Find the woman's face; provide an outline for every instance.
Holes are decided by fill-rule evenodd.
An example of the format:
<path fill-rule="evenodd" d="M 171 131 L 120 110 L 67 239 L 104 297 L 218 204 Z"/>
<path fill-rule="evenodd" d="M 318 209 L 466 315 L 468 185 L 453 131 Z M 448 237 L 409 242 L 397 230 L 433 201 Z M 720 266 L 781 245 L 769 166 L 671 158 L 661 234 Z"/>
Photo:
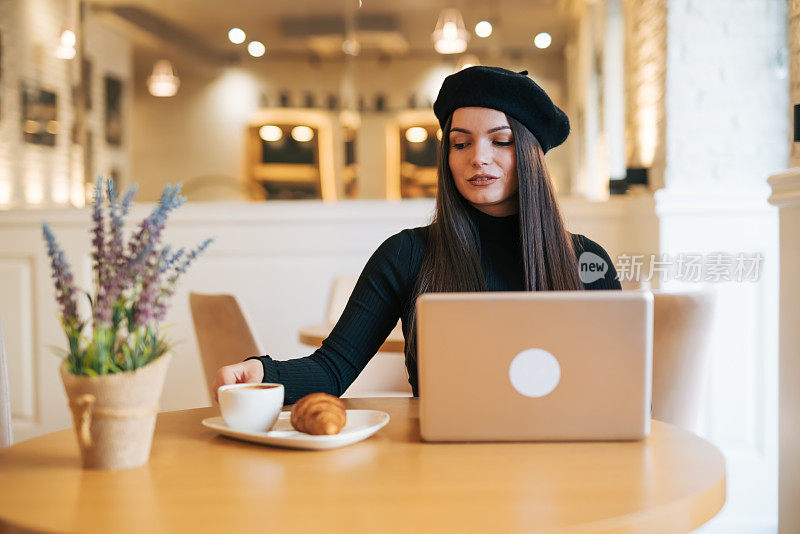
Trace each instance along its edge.
<path fill-rule="evenodd" d="M 518 194 L 518 182 L 513 134 L 505 114 L 497 110 L 479 107 L 463 107 L 455 110 L 452 115 L 449 142 L 448 162 L 456 186 L 461 195 L 475 207 L 485 213 L 495 216 L 503 216 L 516 213 L 519 207 Z"/>

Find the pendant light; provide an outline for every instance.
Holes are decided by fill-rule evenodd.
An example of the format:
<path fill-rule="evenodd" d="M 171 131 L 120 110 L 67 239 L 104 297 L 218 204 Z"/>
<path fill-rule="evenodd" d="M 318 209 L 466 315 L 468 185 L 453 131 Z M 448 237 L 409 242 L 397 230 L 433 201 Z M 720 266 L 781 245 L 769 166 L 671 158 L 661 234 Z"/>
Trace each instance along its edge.
<path fill-rule="evenodd" d="M 55 50 L 55 56 L 60 59 L 73 59 L 76 54 L 76 35 L 71 29 L 64 29 L 62 32 Z"/>
<path fill-rule="evenodd" d="M 149 91 L 153 96 L 160 97 L 169 97 L 174 96 L 177 92 L 180 82 L 179 78 L 175 74 L 171 62 L 167 60 L 160 60 L 155 63 L 152 74 L 147 81 Z"/>
<path fill-rule="evenodd" d="M 469 32 L 466 30 L 461 13 L 458 9 L 450 8 L 442 10 L 438 19 L 436 27 L 432 35 L 435 49 L 438 53 L 445 54 L 452 54 L 461 53 L 466 50 L 469 37 Z"/>

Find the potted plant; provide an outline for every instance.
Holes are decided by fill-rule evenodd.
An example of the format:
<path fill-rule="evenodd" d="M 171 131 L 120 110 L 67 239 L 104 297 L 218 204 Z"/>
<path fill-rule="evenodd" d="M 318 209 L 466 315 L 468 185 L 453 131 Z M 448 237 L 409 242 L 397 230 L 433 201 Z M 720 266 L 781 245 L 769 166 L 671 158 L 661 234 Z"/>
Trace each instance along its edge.
<path fill-rule="evenodd" d="M 170 246 L 161 244 L 161 237 L 168 215 L 186 200 L 179 195 L 180 186 L 166 186 L 157 205 L 126 240 L 124 223 L 136 193 L 136 185 L 119 197 L 111 179 L 104 184 L 99 178 L 95 185 L 95 199 L 92 212 L 92 266 L 94 277 L 94 294 L 75 288 L 69 264 L 49 225 L 43 222 L 43 231 L 51 264 L 61 322 L 68 341 L 68 349 L 60 351 L 64 357 L 60 372 L 72 412 L 84 468 L 121 469 L 139 466 L 148 461 L 159 399 L 170 358 L 170 347 L 160 329 L 177 282 L 197 256 L 212 242 L 209 238 L 188 252 L 183 248 L 173 252 Z M 91 318 L 80 318 L 77 303 L 80 293 L 86 294 L 90 304 Z"/>

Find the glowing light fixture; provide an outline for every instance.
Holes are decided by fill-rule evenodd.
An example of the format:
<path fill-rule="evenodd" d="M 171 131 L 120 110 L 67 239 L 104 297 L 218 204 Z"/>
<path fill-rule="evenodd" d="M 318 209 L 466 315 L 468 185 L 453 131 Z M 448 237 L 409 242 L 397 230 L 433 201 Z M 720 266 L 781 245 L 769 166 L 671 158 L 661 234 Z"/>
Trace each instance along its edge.
<path fill-rule="evenodd" d="M 441 141 L 442 139 L 443 133 L 441 128 L 438 128 L 436 134 L 437 140 Z"/>
<path fill-rule="evenodd" d="M 314 132 L 310 127 L 306 126 L 297 126 L 292 129 L 291 134 L 292 138 L 299 142 L 307 142 L 314 138 Z"/>
<path fill-rule="evenodd" d="M 273 125 L 263 125 L 259 130 L 259 135 L 264 141 L 273 142 L 279 141 L 282 137 L 282 131 L 280 127 Z"/>
<path fill-rule="evenodd" d="M 467 54 L 460 57 L 457 66 L 457 71 L 459 71 L 472 66 L 480 65 L 480 61 L 478 57 L 471 54 Z"/>
<path fill-rule="evenodd" d="M 73 59 L 76 54 L 75 46 L 77 41 L 75 33 L 73 31 L 66 29 L 62 33 L 55 51 L 55 56 L 60 59 Z"/>
<path fill-rule="evenodd" d="M 265 45 L 258 41 L 251 41 L 248 45 L 247 49 L 250 55 L 254 57 L 260 57 L 264 55 L 266 50 Z"/>
<path fill-rule="evenodd" d="M 405 136 L 406 140 L 412 143 L 419 143 L 423 142 L 428 138 L 428 134 L 426 130 L 421 127 L 416 126 L 406 129 Z"/>
<path fill-rule="evenodd" d="M 147 78 L 148 90 L 153 96 L 160 97 L 169 97 L 173 96 L 177 93 L 180 82 L 179 78 L 175 74 L 171 63 L 167 60 L 160 60 L 155 63 L 151 76 Z"/>
<path fill-rule="evenodd" d="M 346 39 L 342 44 L 342 51 L 346 54 L 351 56 L 355 56 L 359 55 L 361 47 L 360 43 L 355 39 Z"/>
<path fill-rule="evenodd" d="M 241 28 L 235 27 L 230 29 L 228 33 L 228 37 L 231 42 L 235 44 L 240 44 L 244 42 L 246 38 L 245 32 Z"/>
<path fill-rule="evenodd" d="M 492 33 L 493 28 L 491 22 L 484 20 L 477 23 L 475 27 L 475 31 L 476 35 L 482 38 L 489 37 Z"/>
<path fill-rule="evenodd" d="M 552 38 L 550 34 L 545 32 L 543 32 L 536 35 L 534 39 L 534 43 L 537 48 L 544 49 L 550 46 L 551 42 L 552 42 Z"/>
<path fill-rule="evenodd" d="M 465 28 L 462 16 L 459 10 L 450 8 L 442 11 L 438 19 L 436 27 L 432 35 L 435 49 L 438 53 L 445 54 L 450 54 L 461 53 L 466 51 L 469 34 Z"/>
<path fill-rule="evenodd" d="M 26 119 L 23 124 L 23 132 L 29 134 L 35 134 L 39 132 L 40 126 L 39 122 L 31 119 Z"/>

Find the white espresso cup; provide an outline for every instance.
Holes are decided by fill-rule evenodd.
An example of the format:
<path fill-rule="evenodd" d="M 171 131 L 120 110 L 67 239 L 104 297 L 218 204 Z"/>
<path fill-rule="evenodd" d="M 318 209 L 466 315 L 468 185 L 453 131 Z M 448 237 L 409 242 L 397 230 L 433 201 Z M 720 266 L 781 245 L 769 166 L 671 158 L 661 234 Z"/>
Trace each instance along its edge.
<path fill-rule="evenodd" d="M 227 426 L 237 431 L 250 432 L 264 432 L 270 430 L 275 423 L 283 407 L 284 395 L 284 385 L 275 383 L 242 383 L 222 386 L 218 388 L 218 399 L 222 416 Z"/>

